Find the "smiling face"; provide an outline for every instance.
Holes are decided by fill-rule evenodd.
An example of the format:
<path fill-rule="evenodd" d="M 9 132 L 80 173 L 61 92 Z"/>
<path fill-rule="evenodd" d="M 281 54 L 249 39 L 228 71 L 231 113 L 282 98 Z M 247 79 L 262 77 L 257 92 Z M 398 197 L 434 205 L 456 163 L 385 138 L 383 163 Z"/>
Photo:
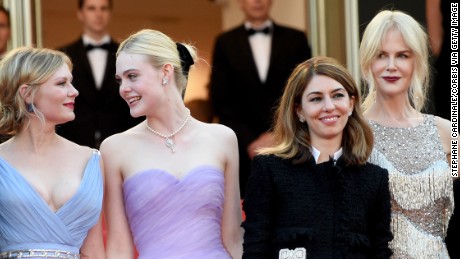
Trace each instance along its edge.
<path fill-rule="evenodd" d="M 316 75 L 311 80 L 303 92 L 300 105 L 296 111 L 299 118 L 305 120 L 308 125 L 311 143 L 314 147 L 317 142 L 327 141 L 332 141 L 336 144 L 341 145 L 343 132 L 348 120 L 349 113 L 353 111 L 354 99 L 350 97 L 344 86 L 332 78 L 322 75 Z"/>
<path fill-rule="evenodd" d="M 371 66 L 371 70 L 376 82 L 377 95 L 382 96 L 389 97 L 397 95 L 407 95 L 411 82 L 414 69 L 415 61 L 414 55 L 405 42 L 400 32 L 394 29 L 389 31 L 388 31 L 375 58 Z"/>
<path fill-rule="evenodd" d="M 46 121 L 56 125 L 68 122 L 75 119 L 74 108 L 75 100 L 78 95 L 78 92 L 71 83 L 72 81 L 72 74 L 67 64 L 63 64 L 47 81 L 40 85 L 34 96 L 25 97 L 26 102 L 34 104 L 35 108 L 38 112 L 42 113 Z"/>
<path fill-rule="evenodd" d="M 116 65 L 116 74 L 115 76 L 120 85 L 119 91 L 120 95 L 127 103 L 130 109 L 131 116 L 136 117 L 148 115 L 149 110 L 152 110 L 152 107 L 158 106 L 162 102 L 161 98 L 166 96 L 159 94 L 165 87 L 161 83 L 165 75 L 158 69 L 157 69 L 151 64 L 146 56 L 138 54 L 130 54 L 122 51 L 117 58 Z"/>

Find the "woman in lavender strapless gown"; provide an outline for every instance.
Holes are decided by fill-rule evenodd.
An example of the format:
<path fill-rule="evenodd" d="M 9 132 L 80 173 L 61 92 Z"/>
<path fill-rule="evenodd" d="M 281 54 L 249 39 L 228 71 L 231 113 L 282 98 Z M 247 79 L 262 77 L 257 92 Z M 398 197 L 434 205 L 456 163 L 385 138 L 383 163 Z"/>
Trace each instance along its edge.
<path fill-rule="evenodd" d="M 146 116 L 146 120 L 138 125 L 124 132 L 107 138 L 101 145 L 101 153 L 105 160 L 106 184 L 107 252 L 108 258 L 133 258 L 134 245 L 139 254 L 139 259 L 164 258 L 215 258 L 219 259 L 232 258 L 241 258 L 242 250 L 241 212 L 238 182 L 238 160 L 237 141 L 234 132 L 223 125 L 203 123 L 191 117 L 190 111 L 184 106 L 183 95 L 187 81 L 189 69 L 196 58 L 196 51 L 192 46 L 175 42 L 161 32 L 150 30 L 141 30 L 122 42 L 117 53 L 116 76 L 120 83 L 120 95 L 128 103 L 132 117 Z"/>

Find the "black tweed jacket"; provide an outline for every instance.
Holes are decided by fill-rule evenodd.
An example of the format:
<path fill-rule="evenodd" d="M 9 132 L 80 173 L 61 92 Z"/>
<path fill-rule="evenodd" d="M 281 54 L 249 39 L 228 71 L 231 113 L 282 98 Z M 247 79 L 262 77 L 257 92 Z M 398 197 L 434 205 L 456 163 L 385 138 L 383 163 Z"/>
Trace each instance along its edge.
<path fill-rule="evenodd" d="M 341 158 L 335 163 L 331 160 L 317 165 L 313 159 L 303 164 L 293 164 L 291 160 L 286 160 L 272 155 L 256 157 L 253 162 L 252 169 L 243 205 L 247 217 L 242 225 L 245 229 L 243 258 L 279 258 L 280 251 L 300 251 L 295 249 L 306 248 L 306 258 L 354 258 L 389 258 L 392 253 L 388 244 L 393 238 L 390 228 L 391 209 L 388 182 L 388 171 L 370 163 L 359 166 L 345 166 Z"/>

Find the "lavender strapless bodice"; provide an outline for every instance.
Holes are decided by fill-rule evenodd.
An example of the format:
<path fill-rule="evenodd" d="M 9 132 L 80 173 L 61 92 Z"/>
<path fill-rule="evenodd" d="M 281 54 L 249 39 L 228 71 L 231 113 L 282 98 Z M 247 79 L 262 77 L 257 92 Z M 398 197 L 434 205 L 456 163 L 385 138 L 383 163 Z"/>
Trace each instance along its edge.
<path fill-rule="evenodd" d="M 166 171 L 155 169 L 140 172 L 126 180 L 123 185 L 124 193 L 125 207 L 134 241 L 139 254 L 139 259 L 163 258 L 173 258 L 177 259 L 184 258 L 217 258 L 222 259 L 231 258 L 223 246 L 221 234 L 221 225 L 224 197 L 224 176 L 222 171 L 214 167 L 204 165 L 195 168 L 186 174 L 182 179 L 178 179 Z"/>

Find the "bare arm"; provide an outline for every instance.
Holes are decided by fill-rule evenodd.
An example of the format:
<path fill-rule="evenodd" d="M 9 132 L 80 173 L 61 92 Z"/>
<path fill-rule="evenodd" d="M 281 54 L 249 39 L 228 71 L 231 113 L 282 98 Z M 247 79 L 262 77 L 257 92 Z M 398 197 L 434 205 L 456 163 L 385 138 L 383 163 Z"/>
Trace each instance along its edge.
<path fill-rule="evenodd" d="M 104 142 L 101 146 L 101 151 L 104 161 L 110 161 L 110 163 L 105 163 L 106 178 L 105 179 L 105 197 L 104 206 L 107 230 L 107 241 L 106 250 L 107 258 L 114 259 L 130 259 L 134 258 L 134 247 L 130 230 L 124 207 L 123 191 L 122 189 L 123 179 L 121 169 L 118 163 L 122 159 L 116 156 L 117 151 L 116 146 L 111 143 Z"/>
<path fill-rule="evenodd" d="M 440 0 L 426 0 L 426 9 L 425 7 L 426 12 L 427 26 L 430 43 L 434 56 L 439 56 L 441 50 L 443 34 L 442 21 L 442 15 L 440 7 Z"/>
<path fill-rule="evenodd" d="M 451 144 L 450 123 L 450 121 L 436 116 L 436 122 L 439 134 L 440 134 L 441 141 L 444 151 L 446 155 L 446 159 L 448 160 L 450 166 L 451 160 L 451 152 L 450 148 Z"/>
<path fill-rule="evenodd" d="M 87 236 L 84 242 L 80 252 L 82 255 L 82 259 L 86 258 L 97 259 L 102 259 L 106 258 L 105 254 L 102 231 L 102 216 L 101 216 L 97 224 L 89 231 Z"/>
<path fill-rule="evenodd" d="M 242 215 L 240 202 L 239 179 L 239 169 L 238 146 L 235 134 L 232 132 L 231 136 L 226 137 L 224 145 L 227 159 L 226 158 L 225 173 L 225 196 L 222 223 L 222 237 L 224 245 L 232 257 L 233 258 L 237 259 L 242 257 L 242 248 L 243 230 L 241 226 L 242 219 Z"/>
<path fill-rule="evenodd" d="M 96 225 L 92 227 L 88 233 L 87 237 L 86 237 L 80 251 L 81 255 L 82 253 L 82 258 L 85 258 L 85 256 L 92 259 L 105 259 L 105 252 L 103 240 L 102 229 L 102 213 Z M 101 172 L 103 175 L 103 161 L 101 158 L 100 163 Z"/>

